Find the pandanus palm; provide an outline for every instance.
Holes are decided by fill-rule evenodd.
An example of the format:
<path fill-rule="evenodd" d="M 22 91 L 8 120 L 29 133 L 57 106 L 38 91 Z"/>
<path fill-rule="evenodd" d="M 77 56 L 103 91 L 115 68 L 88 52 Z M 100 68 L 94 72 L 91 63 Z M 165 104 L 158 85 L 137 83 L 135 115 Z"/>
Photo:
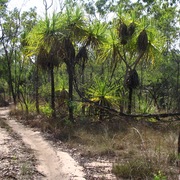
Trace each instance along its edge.
<path fill-rule="evenodd" d="M 87 94 L 91 97 L 91 101 L 93 101 L 94 102 L 96 106 L 90 105 L 89 108 L 90 112 L 96 113 L 99 117 L 100 122 L 106 114 L 107 116 L 107 113 L 105 109 L 103 109 L 103 107 L 110 108 L 112 108 L 113 104 L 116 104 L 113 102 L 118 99 L 116 96 L 117 85 L 113 85 L 109 82 L 108 77 L 98 78 L 100 77 L 96 77 L 95 76 L 93 85 L 87 90 Z"/>
<path fill-rule="evenodd" d="M 103 30 L 103 26 L 101 26 L 100 22 L 97 22 L 89 26 L 87 20 L 85 20 L 84 16 L 80 8 L 78 7 L 73 8 L 71 7 L 67 7 L 66 11 L 63 17 L 63 24 L 62 33 L 65 35 L 63 41 L 64 57 L 64 61 L 66 64 L 69 77 L 69 119 L 73 121 L 73 107 L 70 102 L 73 102 L 73 84 L 75 67 L 77 63 L 81 65 L 82 71 L 82 81 L 83 83 L 85 64 L 88 58 L 87 52 L 87 48 L 88 46 L 93 47 L 97 47 L 100 42 L 101 42 L 103 37 L 102 35 L 105 30 L 105 27 Z M 76 49 L 80 49 L 77 52 Z"/>
<path fill-rule="evenodd" d="M 64 35 L 62 42 L 63 56 L 63 61 L 65 62 L 67 69 L 69 81 L 69 104 L 68 102 L 69 110 L 69 120 L 74 121 L 73 112 L 73 91 L 74 73 L 76 61 L 76 52 L 77 44 L 80 43 L 80 42 L 82 38 L 85 34 L 84 25 L 85 27 L 85 22 L 83 14 L 80 8 L 78 7 L 71 7 L 67 5 L 65 13 L 62 16 L 62 20 L 61 18 L 63 25 L 61 31 Z"/>
<path fill-rule="evenodd" d="M 40 20 L 37 24 L 28 35 L 27 37 L 28 45 L 29 55 L 36 55 L 37 57 L 37 66 L 40 66 L 42 69 L 50 72 L 51 82 L 51 100 L 52 116 L 56 116 L 55 111 L 55 98 L 54 77 L 54 67 L 59 65 L 61 61 L 61 54 L 60 50 L 61 42 L 61 35 L 59 35 L 59 30 L 61 26 L 60 21 L 59 15 L 54 13 L 52 17 L 52 18 L 47 17 L 44 19 Z"/>
<path fill-rule="evenodd" d="M 105 36 L 106 28 L 107 26 L 99 21 L 95 21 L 87 26 L 86 26 L 85 30 L 85 34 L 82 38 L 82 43 L 80 48 L 76 56 L 76 60 L 78 65 L 80 66 L 81 70 L 81 81 L 82 85 L 81 92 L 82 96 L 85 96 L 85 88 L 84 90 L 85 82 L 85 70 L 86 64 L 88 60 L 88 50 L 92 52 L 99 48 L 100 44 L 101 44 L 106 41 Z M 85 107 L 83 106 L 82 106 L 82 112 L 84 115 L 85 111 Z M 83 102 L 83 99 L 82 100 Z"/>
<path fill-rule="evenodd" d="M 153 62 L 156 55 L 161 52 L 163 46 L 164 38 L 162 38 L 156 28 L 152 26 L 152 25 L 148 19 L 145 22 L 144 18 L 140 21 L 136 20 L 134 14 L 131 16 L 126 14 L 126 15 L 119 14 L 118 18 L 114 20 L 112 27 L 115 27 L 109 29 L 108 42 L 106 45 L 105 43 L 103 48 L 102 46 L 102 52 L 100 58 L 103 59 L 109 59 L 111 56 L 113 63 L 120 62 L 124 62 L 126 69 L 125 84 L 129 91 L 128 113 L 131 113 L 132 95 L 133 89 L 139 85 L 139 81 L 138 74 L 136 70 L 137 66 L 141 60 L 145 59 L 145 58 L 150 60 Z"/>

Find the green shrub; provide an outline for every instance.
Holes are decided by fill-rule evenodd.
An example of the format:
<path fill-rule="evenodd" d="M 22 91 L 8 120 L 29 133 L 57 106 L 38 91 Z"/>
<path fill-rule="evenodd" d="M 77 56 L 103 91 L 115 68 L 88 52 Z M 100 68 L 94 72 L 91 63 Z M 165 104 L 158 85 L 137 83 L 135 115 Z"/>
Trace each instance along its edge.
<path fill-rule="evenodd" d="M 52 113 L 52 110 L 49 104 L 47 103 L 43 105 L 42 105 L 39 107 L 40 111 L 40 112 L 48 117 L 50 117 Z"/>
<path fill-rule="evenodd" d="M 158 173 L 154 175 L 154 179 L 152 180 L 166 180 L 167 179 L 166 176 L 165 176 L 160 172 L 162 171 L 158 171 Z"/>

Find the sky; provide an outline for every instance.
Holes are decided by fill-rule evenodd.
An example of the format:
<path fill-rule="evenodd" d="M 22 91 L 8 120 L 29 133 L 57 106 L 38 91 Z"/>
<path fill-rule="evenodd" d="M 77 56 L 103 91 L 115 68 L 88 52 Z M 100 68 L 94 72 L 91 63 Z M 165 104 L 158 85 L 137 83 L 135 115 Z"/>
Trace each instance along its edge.
<path fill-rule="evenodd" d="M 43 16 L 45 11 L 43 3 L 43 0 L 10 0 L 10 2 L 8 4 L 8 8 L 9 10 L 13 10 L 16 7 L 22 11 L 28 11 L 31 7 L 35 7 L 35 6 L 37 7 L 37 11 L 38 15 Z M 49 12 L 53 12 L 54 10 L 58 10 L 59 4 L 59 0 L 53 0 L 53 6 L 47 11 Z M 50 3 L 51 5 L 52 0 L 46 0 L 49 7 Z"/>
<path fill-rule="evenodd" d="M 45 9 L 43 4 L 43 0 L 9 0 L 8 7 L 9 10 L 13 10 L 16 7 L 22 11 L 28 11 L 31 7 L 35 7 L 36 6 L 37 8 L 37 12 L 39 16 L 44 17 Z M 59 2 L 63 2 L 63 0 L 47 0 L 46 1 L 48 5 L 48 7 L 51 3 L 53 1 L 53 5 L 48 11 L 49 14 L 52 14 L 53 11 L 58 11 L 58 10 L 60 6 Z M 180 43 L 178 43 L 176 44 L 179 44 L 180 47 Z M 134 1 L 136 0 L 131 0 Z M 180 40 L 178 41 L 180 42 Z"/>
<path fill-rule="evenodd" d="M 8 7 L 9 10 L 13 10 L 16 7 L 22 11 L 27 11 L 32 7 L 36 7 L 37 9 L 37 11 L 36 11 L 39 16 L 44 17 L 45 17 L 45 6 L 44 8 L 43 0 L 9 0 Z M 60 1 L 61 3 L 61 7 L 64 5 L 62 5 L 64 0 L 46 0 L 46 1 L 48 5 L 49 6 L 50 6 L 52 1 L 53 1 L 53 6 L 48 10 L 48 14 L 52 15 L 51 14 L 55 11 L 59 12 L 58 11 L 60 8 Z M 110 17 L 114 16 L 113 12 L 112 14 L 109 14 L 108 17 Z"/>

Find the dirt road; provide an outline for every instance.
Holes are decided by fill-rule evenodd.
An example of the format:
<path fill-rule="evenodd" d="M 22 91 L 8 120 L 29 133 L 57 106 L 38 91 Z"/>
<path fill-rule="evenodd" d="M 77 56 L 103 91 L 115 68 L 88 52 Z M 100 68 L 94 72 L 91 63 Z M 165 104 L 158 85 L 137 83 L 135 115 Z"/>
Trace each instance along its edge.
<path fill-rule="evenodd" d="M 84 178 L 85 174 L 84 175 L 83 169 L 68 153 L 64 152 L 61 151 L 53 147 L 49 142 L 44 139 L 40 132 L 31 129 L 26 127 L 15 120 L 14 119 L 10 119 L 8 118 L 8 114 L 9 110 L 7 109 L 0 108 L 0 118 L 4 118 L 7 124 L 11 127 L 13 131 L 19 135 L 22 139 L 22 140 L 28 148 L 32 149 L 38 162 L 37 169 L 37 171 L 43 174 L 44 176 L 45 177 L 41 179 L 48 180 L 82 180 L 86 179 Z M 3 135 L 1 134 L 0 134 L 1 137 Z M 5 138 L 7 138 L 6 135 Z"/>

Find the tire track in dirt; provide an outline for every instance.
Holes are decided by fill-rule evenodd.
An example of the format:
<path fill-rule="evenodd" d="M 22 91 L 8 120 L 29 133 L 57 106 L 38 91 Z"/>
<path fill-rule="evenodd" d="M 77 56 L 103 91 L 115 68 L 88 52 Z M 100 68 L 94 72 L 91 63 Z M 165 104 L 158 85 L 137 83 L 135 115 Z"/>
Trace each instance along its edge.
<path fill-rule="evenodd" d="M 31 129 L 26 127 L 15 120 L 13 119 L 8 119 L 7 116 L 8 110 L 2 110 L 1 108 L 0 113 L 0 117 L 5 117 L 6 119 L 7 124 L 18 134 L 22 137 L 23 142 L 33 150 L 38 162 L 37 170 L 46 176 L 45 177 L 44 179 L 49 180 L 85 180 L 84 176 L 85 176 L 83 169 L 68 153 L 60 151 L 50 145 L 50 143 L 44 139 L 39 131 L 34 131 Z"/>

